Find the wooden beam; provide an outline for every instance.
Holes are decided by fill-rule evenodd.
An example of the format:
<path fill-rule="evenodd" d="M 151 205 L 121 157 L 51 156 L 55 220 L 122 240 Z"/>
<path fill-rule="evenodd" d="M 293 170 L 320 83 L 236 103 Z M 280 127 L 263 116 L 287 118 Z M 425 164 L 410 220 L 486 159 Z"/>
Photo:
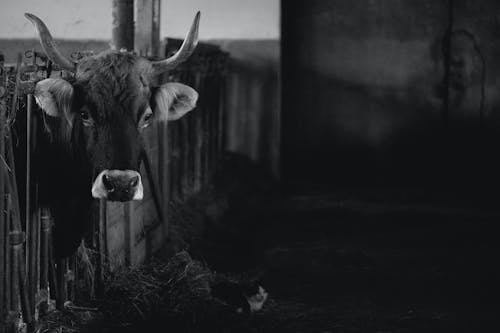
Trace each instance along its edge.
<path fill-rule="evenodd" d="M 134 0 L 113 0 L 112 5 L 112 40 L 111 47 L 116 50 L 125 49 L 128 51 L 134 50 Z"/>
<path fill-rule="evenodd" d="M 160 0 L 136 0 L 136 19 L 135 42 L 135 51 L 140 55 L 150 57 L 159 56 L 159 51 L 160 39 L 159 35 L 160 23 Z"/>

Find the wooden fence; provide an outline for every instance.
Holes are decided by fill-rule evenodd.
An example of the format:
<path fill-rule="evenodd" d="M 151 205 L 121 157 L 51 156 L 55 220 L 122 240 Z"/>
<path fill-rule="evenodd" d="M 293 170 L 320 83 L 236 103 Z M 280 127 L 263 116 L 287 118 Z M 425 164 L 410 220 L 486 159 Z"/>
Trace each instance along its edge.
<path fill-rule="evenodd" d="M 224 134 L 223 125 L 225 110 L 224 100 L 226 67 L 228 55 L 212 45 L 200 44 L 191 59 L 159 81 L 180 81 L 193 87 L 200 93 L 198 107 L 182 119 L 174 123 L 153 126 L 145 138 L 147 155 L 142 164 L 141 174 L 145 175 L 144 188 L 146 197 L 140 202 L 118 203 L 96 202 L 93 216 L 94 232 L 85 239 L 83 255 L 88 255 L 93 268 L 91 277 L 88 276 L 88 260 L 83 260 L 81 253 L 56 264 L 52 258 L 51 234 L 52 222 L 49 210 L 38 207 L 37 184 L 31 178 L 31 169 L 36 167 L 31 160 L 31 152 L 37 141 L 36 129 L 39 125 L 33 115 L 38 109 L 31 94 L 36 81 L 52 75 L 71 75 L 57 70 L 43 55 L 31 50 L 19 59 L 15 66 L 6 66 L 0 54 L 0 293 L 0 332 L 12 332 L 24 327 L 29 331 L 35 331 L 37 319 L 57 307 L 72 306 L 66 301 L 101 293 L 105 272 L 124 266 L 134 266 L 142 263 L 163 246 L 168 233 L 168 207 L 174 204 L 178 205 L 200 191 L 211 179 L 217 167 L 220 156 Z M 178 47 L 181 41 L 170 39 L 166 49 L 167 55 Z M 26 188 L 26 197 L 18 198 L 18 185 Z"/>

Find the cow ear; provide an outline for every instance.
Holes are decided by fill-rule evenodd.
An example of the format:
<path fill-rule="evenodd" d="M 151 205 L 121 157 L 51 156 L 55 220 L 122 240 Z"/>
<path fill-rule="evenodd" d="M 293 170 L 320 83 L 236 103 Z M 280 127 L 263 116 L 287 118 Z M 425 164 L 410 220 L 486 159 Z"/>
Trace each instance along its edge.
<path fill-rule="evenodd" d="M 198 97 L 198 93 L 192 88 L 183 84 L 174 82 L 170 82 L 159 87 L 155 93 L 154 98 L 155 106 L 154 111 L 157 118 L 162 121 L 171 121 L 176 120 L 182 117 L 196 106 L 196 104 Z"/>
<path fill-rule="evenodd" d="M 37 103 L 46 114 L 52 117 L 65 117 L 71 123 L 72 118 L 70 112 L 73 95 L 73 86 L 65 80 L 56 78 L 50 78 L 37 82 L 34 95 Z"/>

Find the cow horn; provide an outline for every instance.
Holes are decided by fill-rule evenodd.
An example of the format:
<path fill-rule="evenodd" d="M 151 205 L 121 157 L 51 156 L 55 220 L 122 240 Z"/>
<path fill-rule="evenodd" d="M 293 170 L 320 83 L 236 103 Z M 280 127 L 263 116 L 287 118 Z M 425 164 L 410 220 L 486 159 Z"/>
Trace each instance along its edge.
<path fill-rule="evenodd" d="M 29 13 L 24 13 L 25 17 L 34 25 L 39 35 L 41 45 L 43 50 L 46 54 L 49 59 L 62 68 L 71 71 L 75 71 L 76 67 L 76 63 L 63 56 L 57 48 L 55 43 L 47 27 L 41 19 L 34 15 Z"/>
<path fill-rule="evenodd" d="M 160 61 L 151 62 L 154 70 L 154 74 L 160 74 L 174 68 L 181 63 L 187 60 L 194 51 L 198 43 L 198 32 L 200 17 L 200 12 L 198 11 L 194 19 L 190 29 L 187 34 L 185 39 L 182 44 L 180 48 L 175 54 L 168 58 Z"/>

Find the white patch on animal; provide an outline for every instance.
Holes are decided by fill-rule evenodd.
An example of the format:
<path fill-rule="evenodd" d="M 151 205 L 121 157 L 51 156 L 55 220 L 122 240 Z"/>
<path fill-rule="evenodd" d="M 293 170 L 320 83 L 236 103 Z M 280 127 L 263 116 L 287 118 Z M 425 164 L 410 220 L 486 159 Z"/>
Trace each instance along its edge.
<path fill-rule="evenodd" d="M 266 300 L 267 300 L 268 294 L 262 286 L 258 286 L 258 291 L 255 295 L 249 296 L 244 295 L 246 299 L 250 306 L 250 310 L 251 312 L 255 312 L 261 310 Z"/>

